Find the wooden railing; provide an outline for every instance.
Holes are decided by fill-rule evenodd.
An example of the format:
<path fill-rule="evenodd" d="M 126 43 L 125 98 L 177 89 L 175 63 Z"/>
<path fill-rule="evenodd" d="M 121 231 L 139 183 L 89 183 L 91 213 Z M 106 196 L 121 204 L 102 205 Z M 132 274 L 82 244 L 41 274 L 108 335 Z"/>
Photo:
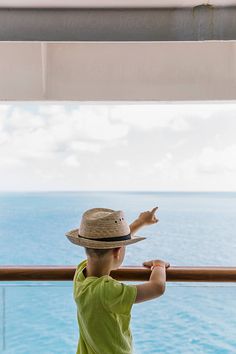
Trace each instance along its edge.
<path fill-rule="evenodd" d="M 0 281 L 72 281 L 76 268 L 75 266 L 0 266 Z M 166 271 L 167 281 L 180 282 L 236 282 L 236 267 L 209 267 L 205 266 L 197 267 L 183 266 L 185 267 L 177 266 L 171 266 Z M 151 273 L 150 269 L 143 267 L 127 266 L 129 267 L 122 267 L 111 272 L 110 275 L 114 278 L 121 281 L 147 281 L 149 278 Z"/>

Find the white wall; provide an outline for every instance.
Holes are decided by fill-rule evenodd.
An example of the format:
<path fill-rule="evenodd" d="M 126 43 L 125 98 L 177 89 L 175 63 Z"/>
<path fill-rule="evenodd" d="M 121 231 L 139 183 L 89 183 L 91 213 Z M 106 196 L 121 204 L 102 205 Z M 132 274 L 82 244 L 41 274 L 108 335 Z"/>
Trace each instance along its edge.
<path fill-rule="evenodd" d="M 42 43 L 38 42 L 0 42 L 0 100 L 46 100 L 105 101 L 137 101 L 141 100 L 154 101 L 165 101 L 232 100 L 236 99 L 236 45 L 234 41 L 222 42 L 214 42 L 209 42 L 78 42 L 73 43 L 69 42 Z"/>

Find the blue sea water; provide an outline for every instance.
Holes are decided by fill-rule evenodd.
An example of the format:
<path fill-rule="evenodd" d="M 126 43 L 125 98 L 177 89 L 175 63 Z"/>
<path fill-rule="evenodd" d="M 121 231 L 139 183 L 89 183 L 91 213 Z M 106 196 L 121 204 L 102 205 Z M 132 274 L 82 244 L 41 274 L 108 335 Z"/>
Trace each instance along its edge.
<path fill-rule="evenodd" d="M 127 219 L 130 223 L 143 211 L 159 206 L 158 216 L 160 220 L 158 224 L 143 228 L 136 235 L 147 236 L 146 240 L 127 247 L 124 265 L 141 265 L 143 261 L 156 258 L 166 260 L 172 265 L 203 265 L 236 266 L 236 193 L 108 192 L 67 192 L 63 193 L 0 193 L 0 265 L 76 265 L 85 258 L 84 250 L 70 243 L 64 235 L 66 231 L 79 226 L 81 215 L 87 209 L 95 207 L 105 207 L 124 211 Z M 133 306 L 131 327 L 133 335 L 135 354 L 168 353 L 178 354 L 203 353 L 236 353 L 236 287 L 233 283 L 225 284 L 168 283 L 165 294 L 157 299 Z M 75 353 L 78 337 L 78 330 L 76 320 L 76 310 L 72 295 L 72 282 L 14 283 L 0 283 L 0 352 L 21 354 L 46 353 Z"/>

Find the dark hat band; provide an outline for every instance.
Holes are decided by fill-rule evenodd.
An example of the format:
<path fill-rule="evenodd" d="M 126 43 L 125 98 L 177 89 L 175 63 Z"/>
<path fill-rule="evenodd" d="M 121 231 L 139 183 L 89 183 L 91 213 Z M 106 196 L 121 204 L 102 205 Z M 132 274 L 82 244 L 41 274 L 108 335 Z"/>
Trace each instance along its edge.
<path fill-rule="evenodd" d="M 127 240 L 131 239 L 131 234 L 129 233 L 128 235 L 115 237 L 103 238 L 95 238 L 97 239 L 93 238 L 92 239 L 90 238 L 84 237 L 80 235 L 77 235 L 81 238 L 87 239 L 93 241 L 103 241 L 107 242 L 120 241 Z"/>

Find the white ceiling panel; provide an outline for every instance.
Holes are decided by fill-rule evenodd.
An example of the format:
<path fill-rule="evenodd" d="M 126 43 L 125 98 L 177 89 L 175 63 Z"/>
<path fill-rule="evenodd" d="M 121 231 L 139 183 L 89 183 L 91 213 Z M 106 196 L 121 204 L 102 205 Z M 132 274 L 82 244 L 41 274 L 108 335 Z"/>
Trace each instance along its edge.
<path fill-rule="evenodd" d="M 28 96 L 32 99 L 37 99 L 43 95 L 42 78 L 41 48 L 40 43 L 22 43 L 0 42 L 0 99 L 3 100 L 5 99 L 10 100 L 14 99 L 25 100 Z"/>
<path fill-rule="evenodd" d="M 236 100 L 236 42 L 98 42 L 53 42 L 48 43 L 24 42 L 0 42 L 0 100 L 8 100 L 89 101 L 137 101 L 141 100 L 154 101 Z"/>

